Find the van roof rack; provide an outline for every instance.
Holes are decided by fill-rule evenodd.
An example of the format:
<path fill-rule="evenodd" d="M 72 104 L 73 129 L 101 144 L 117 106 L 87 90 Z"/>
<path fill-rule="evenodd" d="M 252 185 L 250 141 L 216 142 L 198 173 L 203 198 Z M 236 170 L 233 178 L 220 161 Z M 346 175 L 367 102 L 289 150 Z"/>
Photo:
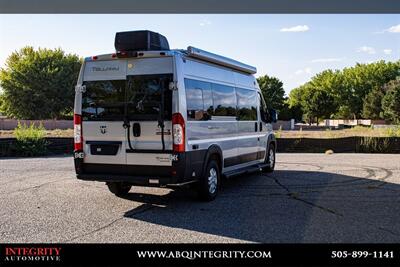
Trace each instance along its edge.
<path fill-rule="evenodd" d="M 251 66 L 232 59 L 199 49 L 192 46 L 189 46 L 185 52 L 189 55 L 188 56 L 196 58 L 213 63 L 231 68 L 247 73 L 251 74 L 255 74 L 257 71 L 256 67 Z"/>

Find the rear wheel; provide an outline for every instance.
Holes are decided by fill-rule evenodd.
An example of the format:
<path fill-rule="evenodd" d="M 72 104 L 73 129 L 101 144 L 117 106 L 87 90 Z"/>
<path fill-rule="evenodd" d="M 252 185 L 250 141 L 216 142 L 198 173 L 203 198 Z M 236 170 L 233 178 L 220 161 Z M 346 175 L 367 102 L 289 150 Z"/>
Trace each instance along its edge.
<path fill-rule="evenodd" d="M 274 171 L 275 164 L 276 158 L 275 148 L 274 144 L 270 144 L 268 147 L 268 152 L 265 159 L 265 163 L 269 164 L 268 165 L 268 166 L 263 168 L 263 172 L 267 172 L 269 173 Z"/>
<path fill-rule="evenodd" d="M 214 200 L 217 195 L 220 185 L 220 176 L 221 178 L 220 171 L 218 165 L 216 161 L 212 159 L 213 160 L 210 160 L 202 177 L 197 186 L 197 190 L 199 194 L 200 199 L 204 201 L 209 201 Z"/>
<path fill-rule="evenodd" d="M 110 191 L 111 192 L 117 196 L 121 197 L 122 196 L 126 196 L 130 190 L 132 186 L 128 184 L 121 182 L 108 182 L 107 184 L 108 188 Z"/>

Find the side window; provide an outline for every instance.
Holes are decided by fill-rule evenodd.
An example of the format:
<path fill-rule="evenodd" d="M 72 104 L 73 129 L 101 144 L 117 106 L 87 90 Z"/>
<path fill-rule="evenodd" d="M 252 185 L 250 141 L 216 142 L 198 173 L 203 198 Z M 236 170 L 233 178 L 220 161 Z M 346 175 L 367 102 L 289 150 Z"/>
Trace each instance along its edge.
<path fill-rule="evenodd" d="M 268 118 L 267 117 L 268 110 L 265 102 L 262 95 L 259 93 L 258 92 L 260 104 L 260 110 L 261 120 L 264 122 L 268 122 Z"/>
<path fill-rule="evenodd" d="M 186 96 L 187 108 L 187 115 L 189 120 L 206 120 L 210 117 L 212 109 L 212 101 L 211 84 L 206 82 L 198 81 L 189 79 L 185 79 Z"/>
<path fill-rule="evenodd" d="M 233 87 L 228 86 L 219 84 L 212 84 L 213 94 L 214 114 L 212 115 L 217 116 L 236 116 L 236 99 L 235 88 Z"/>
<path fill-rule="evenodd" d="M 206 119 L 210 119 L 213 114 L 214 114 L 213 103 L 213 98 L 212 91 L 211 87 L 212 87 L 211 83 L 202 82 L 203 84 L 203 103 L 204 111 L 207 117 Z"/>
<path fill-rule="evenodd" d="M 238 120 L 245 121 L 253 121 L 257 120 L 257 92 L 253 90 L 238 88 L 236 88 L 237 99 L 238 107 Z"/>

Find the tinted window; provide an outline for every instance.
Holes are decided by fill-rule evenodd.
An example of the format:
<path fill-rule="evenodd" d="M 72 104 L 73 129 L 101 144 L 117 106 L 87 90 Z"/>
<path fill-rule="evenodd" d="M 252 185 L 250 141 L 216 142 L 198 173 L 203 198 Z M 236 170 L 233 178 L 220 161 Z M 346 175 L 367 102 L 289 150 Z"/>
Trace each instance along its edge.
<path fill-rule="evenodd" d="M 129 83 L 125 80 L 99 81 L 85 81 L 86 89 L 82 96 L 82 112 L 83 120 L 102 120 L 120 121 L 124 120 L 125 114 L 125 106 L 127 109 L 127 114 L 130 120 L 148 120 L 155 121 L 159 118 L 160 114 L 161 101 L 162 97 L 161 93 L 164 92 L 164 119 L 170 120 L 172 116 L 172 92 L 168 89 L 168 85 L 172 78 L 172 74 L 159 74 L 155 75 L 141 75 L 128 77 Z M 127 94 L 125 99 L 125 91 L 128 84 L 129 86 Z"/>
<path fill-rule="evenodd" d="M 213 105 L 213 96 L 211 88 L 211 83 L 205 83 L 208 85 L 205 87 L 203 87 L 203 106 L 208 118 L 212 118 L 210 117 L 214 114 Z"/>
<path fill-rule="evenodd" d="M 259 93 L 260 108 L 261 120 L 265 122 L 268 122 L 267 116 L 268 110 L 265 102 L 261 94 Z"/>
<path fill-rule="evenodd" d="M 83 120 L 122 120 L 124 112 L 124 98 L 125 80 L 115 80 L 111 81 L 90 81 L 84 82 L 85 87 L 86 85 L 86 90 L 83 94 L 82 99 L 82 114 Z"/>
<path fill-rule="evenodd" d="M 229 86 L 217 84 L 212 84 L 213 94 L 214 114 L 212 115 L 217 116 L 236 116 L 236 99 L 235 88 Z"/>
<path fill-rule="evenodd" d="M 187 108 L 187 115 L 190 120 L 207 120 L 212 113 L 212 103 L 211 84 L 207 82 L 197 81 L 195 80 L 185 79 L 186 96 Z"/>
<path fill-rule="evenodd" d="M 172 91 L 168 89 L 168 85 L 172 78 L 172 74 L 159 74 L 155 75 L 138 75 L 129 77 L 130 81 L 130 87 L 128 91 L 128 100 L 127 98 L 129 120 L 157 120 L 160 114 L 162 91 L 164 94 L 164 119 L 170 120 L 172 116 Z"/>
<path fill-rule="evenodd" d="M 238 88 L 236 88 L 237 99 L 238 107 L 238 120 L 257 120 L 257 92 L 253 90 Z"/>

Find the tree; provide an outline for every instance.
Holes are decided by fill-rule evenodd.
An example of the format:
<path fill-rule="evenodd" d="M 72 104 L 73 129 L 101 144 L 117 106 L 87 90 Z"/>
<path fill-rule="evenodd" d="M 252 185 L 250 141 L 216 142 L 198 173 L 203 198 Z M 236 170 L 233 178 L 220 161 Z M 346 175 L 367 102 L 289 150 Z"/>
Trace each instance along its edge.
<path fill-rule="evenodd" d="M 0 115 L 2 115 L 2 108 L 1 108 L 3 104 L 4 100 L 3 99 L 4 97 L 2 93 L 1 88 L 0 89 Z"/>
<path fill-rule="evenodd" d="M 76 55 L 66 54 L 60 49 L 40 49 L 36 50 L 32 47 L 27 46 L 11 54 L 6 61 L 6 67 L 0 70 L 0 85 L 3 89 L 1 110 L 5 115 L 21 119 L 50 119 L 57 118 L 72 111 L 74 98 L 74 86 L 76 83 L 81 63 L 80 59 Z"/>
<path fill-rule="evenodd" d="M 302 104 L 304 93 L 304 86 L 301 86 L 290 91 L 289 96 L 289 97 L 286 102 L 287 102 L 288 106 L 291 111 L 292 117 L 293 118 L 297 121 L 301 121 L 302 120 L 304 111 L 303 112 Z"/>
<path fill-rule="evenodd" d="M 367 94 L 363 102 L 363 110 L 362 115 L 364 118 L 373 119 L 378 119 L 382 118 L 382 105 L 381 103 L 384 96 L 384 91 L 383 87 L 376 86 Z"/>
<path fill-rule="evenodd" d="M 400 61 L 396 62 L 386 62 L 382 60 L 380 61 L 368 64 L 361 64 L 357 63 L 356 66 L 350 68 L 346 68 L 342 71 L 343 77 L 343 87 L 344 91 L 341 100 L 341 105 L 346 105 L 353 115 L 353 117 L 361 117 L 363 109 L 363 102 L 368 93 L 372 91 L 376 87 L 381 87 L 398 76 L 400 72 Z"/>
<path fill-rule="evenodd" d="M 268 76 L 269 75 L 265 75 L 258 78 L 257 79 L 259 85 L 265 101 L 268 107 L 276 109 L 279 111 L 284 107 L 285 96 L 284 98 L 285 92 L 283 87 L 283 83 L 277 78 Z"/>
<path fill-rule="evenodd" d="M 306 94 L 317 90 L 320 95 L 320 91 L 324 91 L 329 97 L 329 109 L 332 114 L 324 114 L 324 117 L 328 117 L 340 119 L 353 119 L 358 117 L 373 118 L 379 118 L 382 114 L 381 102 L 384 92 L 383 85 L 394 79 L 400 75 L 400 61 L 394 62 L 387 62 L 383 61 L 376 62 L 369 64 L 357 64 L 353 67 L 347 68 L 341 71 L 337 70 L 326 70 L 316 75 L 307 83 L 291 91 L 288 102 L 290 107 L 300 107 L 308 119 L 315 113 L 311 112 L 310 105 L 306 103 L 312 95 Z"/>
<path fill-rule="evenodd" d="M 396 80 L 389 82 L 386 87 L 387 91 L 384 97 L 383 96 L 382 104 L 384 116 L 387 120 L 393 123 L 400 124 L 400 80 Z"/>
<path fill-rule="evenodd" d="M 304 95 L 303 95 L 301 104 L 304 112 L 305 117 L 307 118 L 310 124 L 314 121 L 315 117 L 317 124 L 320 118 L 329 118 L 331 114 L 335 111 L 336 106 L 335 105 L 335 101 L 334 97 L 325 90 L 319 88 L 315 88 L 308 84 L 305 88 Z"/>

